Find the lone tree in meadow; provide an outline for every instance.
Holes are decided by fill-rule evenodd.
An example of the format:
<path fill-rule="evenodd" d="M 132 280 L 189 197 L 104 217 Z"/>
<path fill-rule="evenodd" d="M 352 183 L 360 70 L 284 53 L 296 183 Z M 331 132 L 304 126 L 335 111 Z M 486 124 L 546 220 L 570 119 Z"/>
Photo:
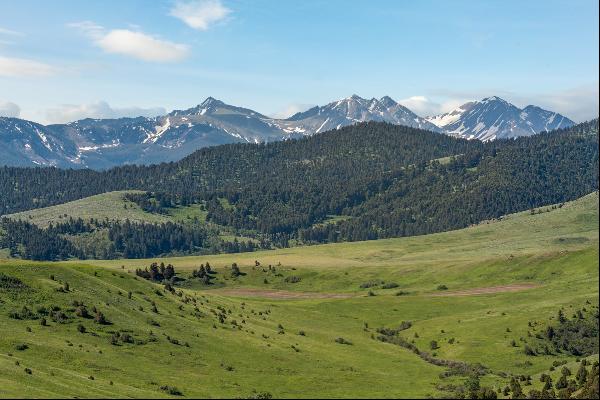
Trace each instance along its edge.
<path fill-rule="evenodd" d="M 231 267 L 231 276 L 235 278 L 241 275 L 243 275 L 242 274 L 237 264 L 235 263 L 233 263 Z"/>

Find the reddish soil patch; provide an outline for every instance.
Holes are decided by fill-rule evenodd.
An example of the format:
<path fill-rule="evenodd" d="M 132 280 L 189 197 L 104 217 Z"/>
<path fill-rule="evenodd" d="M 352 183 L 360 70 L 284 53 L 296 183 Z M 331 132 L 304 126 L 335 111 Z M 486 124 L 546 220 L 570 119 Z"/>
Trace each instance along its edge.
<path fill-rule="evenodd" d="M 340 299 L 354 297 L 350 294 L 334 293 L 300 292 L 295 292 L 279 290 L 269 290 L 245 288 L 240 288 L 238 289 L 217 289 L 210 291 L 213 293 L 226 296 L 241 297 L 259 297 L 275 299 Z"/>
<path fill-rule="evenodd" d="M 430 296 L 435 297 L 460 296 L 468 296 L 484 294 L 489 294 L 507 292 L 513 292 L 525 290 L 535 288 L 541 286 L 533 283 L 521 283 L 519 284 L 514 284 L 498 286 L 477 288 L 455 291 L 440 293 L 431 294 Z"/>

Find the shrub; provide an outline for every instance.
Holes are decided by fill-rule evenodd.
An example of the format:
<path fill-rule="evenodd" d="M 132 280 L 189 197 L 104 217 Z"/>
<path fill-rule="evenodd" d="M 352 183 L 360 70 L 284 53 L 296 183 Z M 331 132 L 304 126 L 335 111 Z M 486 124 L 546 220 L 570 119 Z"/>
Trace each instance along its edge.
<path fill-rule="evenodd" d="M 334 340 L 334 341 L 339 344 L 349 345 L 353 345 L 351 344 L 353 343 L 341 337 L 339 337 Z"/>
<path fill-rule="evenodd" d="M 399 331 L 405 330 L 410 328 L 411 326 L 412 328 L 412 322 L 410 321 L 402 321 L 398 328 Z"/>
<path fill-rule="evenodd" d="M 11 290 L 22 290 L 30 288 L 19 279 L 5 274 L 0 272 L 0 289 Z"/>
<path fill-rule="evenodd" d="M 384 283 L 382 282 L 384 281 L 376 280 L 370 280 L 372 281 L 365 282 L 360 285 L 361 290 L 362 289 L 369 288 L 377 286 Z"/>
<path fill-rule="evenodd" d="M 444 290 L 448 290 L 448 287 L 446 285 L 442 284 L 441 284 L 437 286 L 437 290 L 441 291 Z"/>
<path fill-rule="evenodd" d="M 15 349 L 19 351 L 23 351 L 29 348 L 28 344 L 22 343 L 21 344 L 17 344 L 15 347 Z"/>
<path fill-rule="evenodd" d="M 50 317 L 53 318 L 51 319 L 57 323 L 66 323 L 68 319 L 68 317 L 64 312 L 60 311 L 54 311 L 50 313 Z"/>
<path fill-rule="evenodd" d="M 247 399 L 261 399 L 268 400 L 273 398 L 273 396 L 271 393 L 267 392 L 259 392 L 247 397 Z"/>
<path fill-rule="evenodd" d="M 390 289 L 399 287 L 398 283 L 390 282 L 388 283 L 384 283 L 386 284 L 382 285 L 382 289 Z"/>
<path fill-rule="evenodd" d="M 118 333 L 114 333 L 111 335 L 110 342 L 111 344 L 117 346 L 119 342 L 119 335 Z"/>
<path fill-rule="evenodd" d="M 536 353 L 529 345 L 525 345 L 524 349 L 524 353 L 529 356 L 535 356 L 536 354 Z"/>
<path fill-rule="evenodd" d="M 173 386 L 166 385 L 162 385 L 159 389 L 171 395 L 180 396 L 184 394 L 180 391 L 180 390 Z"/>
<path fill-rule="evenodd" d="M 34 320 L 38 318 L 38 315 L 32 312 L 28 307 L 24 306 L 23 306 L 20 312 L 16 311 L 11 312 L 9 313 L 9 317 L 13 319 L 24 320 Z"/>
<path fill-rule="evenodd" d="M 94 318 L 94 322 L 102 325 L 106 325 L 110 323 L 101 311 L 97 311 L 95 316 Z"/>
<path fill-rule="evenodd" d="M 75 313 L 78 317 L 83 318 L 88 318 L 90 317 L 89 313 L 87 309 L 84 305 L 81 305 L 76 308 Z"/>

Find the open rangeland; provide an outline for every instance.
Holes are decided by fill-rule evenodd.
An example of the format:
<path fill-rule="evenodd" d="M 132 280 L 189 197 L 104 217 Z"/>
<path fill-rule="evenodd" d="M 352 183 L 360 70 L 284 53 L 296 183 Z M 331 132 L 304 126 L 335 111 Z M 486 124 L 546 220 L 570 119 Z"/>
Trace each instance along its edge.
<path fill-rule="evenodd" d="M 559 309 L 569 320 L 578 310 L 598 311 L 598 193 L 594 193 L 572 203 L 513 215 L 458 231 L 416 237 L 304 247 L 250 253 L 148 260 L 113 260 L 54 262 L 0 261 L 0 397 L 171 397 L 260 397 L 270 393 L 275 397 L 421 397 L 450 395 L 453 386 L 464 384 L 466 377 L 461 367 L 482 369 L 481 384 L 502 392 L 512 375 L 532 375 L 532 387 L 540 387 L 539 375 L 550 371 L 553 363 L 573 365 L 578 357 L 568 352 L 545 352 L 541 332 L 556 322 Z M 174 265 L 178 280 L 172 289 L 136 276 L 136 268 L 146 269 L 154 261 Z M 396 335 L 430 357 L 426 358 L 405 347 L 381 340 L 383 328 L 397 329 Z M 210 286 L 192 275 L 192 271 L 209 262 L 213 272 Z M 458 368 L 438 364 L 431 359 L 461 362 Z"/>

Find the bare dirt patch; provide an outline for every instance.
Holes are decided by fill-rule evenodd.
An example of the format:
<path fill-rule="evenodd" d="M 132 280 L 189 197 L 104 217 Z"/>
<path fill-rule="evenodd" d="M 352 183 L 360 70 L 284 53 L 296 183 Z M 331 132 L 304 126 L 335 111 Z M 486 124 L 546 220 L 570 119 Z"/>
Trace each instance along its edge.
<path fill-rule="evenodd" d="M 280 290 L 250 289 L 252 288 L 240 288 L 238 289 L 217 289 L 210 291 L 213 293 L 225 296 L 240 297 L 260 297 L 274 299 L 341 299 L 353 297 L 351 294 L 335 293 L 302 292 L 296 292 Z"/>
<path fill-rule="evenodd" d="M 514 284 L 498 286 L 477 288 L 463 290 L 457 291 L 450 291 L 448 292 L 431 294 L 430 296 L 435 297 L 464 296 L 468 296 L 486 294 L 500 293 L 505 292 L 513 292 L 525 290 L 535 288 L 541 286 L 533 283 L 520 283 Z"/>

